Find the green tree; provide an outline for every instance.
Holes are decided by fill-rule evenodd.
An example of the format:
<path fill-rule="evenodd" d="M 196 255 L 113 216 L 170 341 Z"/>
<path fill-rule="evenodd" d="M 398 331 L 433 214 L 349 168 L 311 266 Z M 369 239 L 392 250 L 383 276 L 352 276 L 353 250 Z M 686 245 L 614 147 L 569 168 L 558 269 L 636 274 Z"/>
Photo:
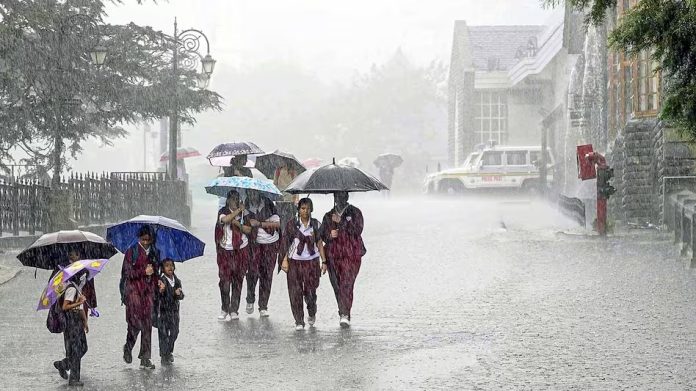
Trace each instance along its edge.
<path fill-rule="evenodd" d="M 171 69 L 172 38 L 147 26 L 129 25 L 113 25 L 104 23 L 104 3 L 100 1 L 39 0 L 11 1 L 0 3 L 0 107 L 0 168 L 3 161 L 13 161 L 11 152 L 23 151 L 26 157 L 21 159 L 22 163 L 35 164 L 53 172 L 53 183 L 57 183 L 66 161 L 66 154 L 76 157 L 81 150 L 81 143 L 90 138 L 96 138 L 107 144 L 126 133 L 120 125 L 168 116 L 172 111 L 174 95 L 178 99 L 180 121 L 194 123 L 194 114 L 209 109 L 219 109 L 221 97 L 215 92 L 196 89 L 196 72 L 181 70 L 179 80 L 173 80 Z M 103 46 L 108 54 L 104 65 L 98 68 L 91 63 L 90 52 L 96 46 Z"/>
<path fill-rule="evenodd" d="M 651 51 L 652 57 L 658 64 L 664 80 L 663 102 L 660 117 L 675 125 L 680 133 L 692 141 L 696 141 L 696 38 L 696 2 L 692 0 L 640 0 L 637 5 L 629 10 L 620 20 L 617 26 L 609 35 L 609 43 L 611 48 L 633 54 L 646 50 Z M 566 0 L 572 6 L 580 10 L 589 10 L 587 23 L 602 24 L 608 12 L 615 8 L 617 0 Z M 562 0 L 542 0 L 546 6 L 557 6 Z"/>

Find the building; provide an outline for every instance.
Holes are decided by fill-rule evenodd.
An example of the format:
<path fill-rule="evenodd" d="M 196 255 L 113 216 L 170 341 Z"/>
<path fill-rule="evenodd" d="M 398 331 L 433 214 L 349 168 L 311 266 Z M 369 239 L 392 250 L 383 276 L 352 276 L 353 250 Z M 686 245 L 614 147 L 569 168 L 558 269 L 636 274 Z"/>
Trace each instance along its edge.
<path fill-rule="evenodd" d="M 448 160 L 451 166 L 459 166 L 477 144 L 493 141 L 502 145 L 539 145 L 541 141 L 542 123 L 558 106 L 564 111 L 567 98 L 567 80 L 573 63 L 568 61 L 568 55 L 576 44 L 569 30 L 579 26 L 577 18 L 568 18 L 564 10 L 559 10 L 545 26 L 468 26 L 465 21 L 455 21 L 449 80 Z M 557 121 L 548 126 L 565 125 L 565 121 Z M 575 23 L 566 23 L 568 19 Z"/>

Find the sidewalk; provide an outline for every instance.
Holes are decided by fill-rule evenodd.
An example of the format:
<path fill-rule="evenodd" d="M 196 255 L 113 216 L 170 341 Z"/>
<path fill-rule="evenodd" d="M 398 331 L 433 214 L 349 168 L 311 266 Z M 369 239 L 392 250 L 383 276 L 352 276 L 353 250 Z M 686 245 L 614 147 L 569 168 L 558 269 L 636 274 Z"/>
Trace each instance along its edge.
<path fill-rule="evenodd" d="M 21 265 L 16 258 L 17 252 L 15 251 L 7 251 L 3 252 L 0 252 L 0 286 L 8 282 L 17 276 L 21 271 Z"/>

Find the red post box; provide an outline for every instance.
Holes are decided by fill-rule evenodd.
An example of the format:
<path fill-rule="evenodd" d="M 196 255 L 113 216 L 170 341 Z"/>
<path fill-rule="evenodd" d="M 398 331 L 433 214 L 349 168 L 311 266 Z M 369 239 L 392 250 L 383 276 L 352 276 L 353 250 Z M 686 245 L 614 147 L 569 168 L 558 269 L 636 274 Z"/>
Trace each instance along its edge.
<path fill-rule="evenodd" d="M 577 156 L 578 178 L 582 180 L 586 180 L 596 178 L 596 173 L 595 164 L 587 157 L 593 154 L 593 148 L 591 144 L 585 145 L 577 145 Z"/>

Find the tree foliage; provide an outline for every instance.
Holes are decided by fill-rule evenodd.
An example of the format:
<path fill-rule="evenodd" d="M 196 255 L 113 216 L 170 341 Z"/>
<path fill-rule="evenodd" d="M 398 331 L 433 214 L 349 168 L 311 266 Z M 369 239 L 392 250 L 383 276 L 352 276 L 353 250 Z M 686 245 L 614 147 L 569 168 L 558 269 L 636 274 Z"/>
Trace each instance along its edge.
<path fill-rule="evenodd" d="M 220 96 L 214 92 L 196 89 L 196 71 L 179 71 L 179 80 L 174 80 L 171 66 L 172 38 L 147 26 L 104 24 L 104 3 L 100 1 L 29 0 L 25 1 L 7 0 L 0 5 L 0 89 L 0 162 L 13 162 L 12 153 L 19 149 L 25 153 L 20 162 L 34 164 L 60 174 L 68 151 L 73 158 L 80 152 L 82 143 L 89 138 L 96 138 L 107 144 L 126 133 L 121 125 L 168 116 L 172 113 L 174 102 L 178 102 L 180 120 L 191 123 L 195 113 L 220 107 Z M 90 51 L 99 45 L 107 50 L 106 64 L 98 68 L 91 63 Z"/>
<path fill-rule="evenodd" d="M 661 118 L 675 125 L 678 131 L 691 140 L 696 141 L 696 0 L 640 0 L 635 7 L 631 8 L 620 20 L 609 36 L 610 47 L 631 54 L 636 54 L 642 51 L 650 51 L 652 57 L 658 64 L 664 80 Z M 616 6 L 616 0 L 566 0 L 576 9 L 589 10 L 587 23 L 603 24 L 607 12 Z M 562 0 L 543 0 L 545 5 L 557 6 Z"/>

